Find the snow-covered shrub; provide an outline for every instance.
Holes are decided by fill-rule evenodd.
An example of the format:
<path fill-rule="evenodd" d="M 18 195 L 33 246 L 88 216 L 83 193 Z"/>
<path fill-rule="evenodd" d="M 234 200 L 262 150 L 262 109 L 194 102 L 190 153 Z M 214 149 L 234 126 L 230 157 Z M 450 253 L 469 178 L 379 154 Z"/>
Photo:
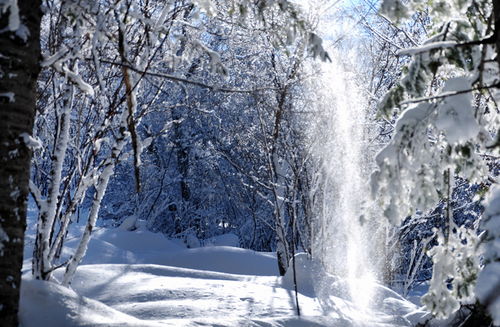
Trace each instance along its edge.
<path fill-rule="evenodd" d="M 475 231 L 467 228 L 454 226 L 450 234 L 445 236 L 441 231 L 437 232 L 437 240 L 438 244 L 432 248 L 429 252 L 433 262 L 433 273 L 428 293 L 422 297 L 422 303 L 426 305 L 437 318 L 445 318 L 456 312 L 460 308 L 461 304 L 472 304 L 475 300 L 474 288 L 479 270 L 479 257 L 476 250 L 479 243 L 479 237 Z"/>

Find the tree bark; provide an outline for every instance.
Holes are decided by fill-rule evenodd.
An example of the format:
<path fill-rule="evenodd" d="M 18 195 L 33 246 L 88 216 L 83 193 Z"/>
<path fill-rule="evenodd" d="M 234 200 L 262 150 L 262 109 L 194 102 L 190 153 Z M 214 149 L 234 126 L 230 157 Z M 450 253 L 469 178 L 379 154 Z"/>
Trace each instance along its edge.
<path fill-rule="evenodd" d="M 40 22 L 42 14 L 40 7 L 40 0 L 18 1 L 19 9 L 20 25 L 13 23 L 11 18 L 16 18 L 15 10 L 9 9 L 5 12 L 0 14 L 0 30 L 5 30 L 0 35 L 0 295 L 0 319 L 2 326 L 18 326 L 18 314 L 22 264 L 23 260 L 24 232 L 26 224 L 26 208 L 30 171 L 31 152 L 29 138 L 32 132 L 36 109 L 36 82 L 40 69 L 39 63 L 40 55 Z"/>

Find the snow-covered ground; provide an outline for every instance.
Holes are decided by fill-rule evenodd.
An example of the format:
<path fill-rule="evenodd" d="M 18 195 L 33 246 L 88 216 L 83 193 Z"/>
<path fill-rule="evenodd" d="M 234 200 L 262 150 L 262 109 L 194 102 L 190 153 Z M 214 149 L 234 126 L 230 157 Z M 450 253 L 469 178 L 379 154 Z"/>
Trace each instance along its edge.
<path fill-rule="evenodd" d="M 29 277 L 30 259 L 26 259 L 21 298 L 21 323 L 23 327 L 58 326 L 270 326 L 411 326 L 425 318 L 426 313 L 387 288 L 372 283 L 371 287 L 376 291 L 370 309 L 361 308 L 346 295 L 348 282 L 332 276 L 323 279 L 320 285 L 310 262 L 302 254 L 297 257 L 297 272 L 301 318 L 297 317 L 293 287 L 293 276 L 289 274 L 282 278 L 278 276 L 276 260 L 274 253 L 262 253 L 224 245 L 234 243 L 234 237 L 228 236 L 213 240 L 210 246 L 188 249 L 180 242 L 166 239 L 163 235 L 142 230 L 130 232 L 118 229 L 100 229 L 95 232 L 86 257 L 80 266 L 70 289 L 61 286 L 56 283 L 33 280 Z M 58 269 L 54 274 L 54 280 L 61 280 L 63 271 Z M 75 248 L 77 238 L 67 241 L 68 248 Z M 32 242 L 28 236 L 26 255 Z"/>

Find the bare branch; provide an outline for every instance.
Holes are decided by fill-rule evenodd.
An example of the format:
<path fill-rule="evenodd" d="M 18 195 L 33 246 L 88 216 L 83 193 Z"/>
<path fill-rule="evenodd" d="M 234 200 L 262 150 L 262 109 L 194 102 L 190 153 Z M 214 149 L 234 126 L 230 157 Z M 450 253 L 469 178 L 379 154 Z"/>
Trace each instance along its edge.
<path fill-rule="evenodd" d="M 222 87 L 206 84 L 202 82 L 192 80 L 168 74 L 158 72 L 146 71 L 141 70 L 129 64 L 121 63 L 108 60 L 104 59 L 100 59 L 100 62 L 109 64 L 117 66 L 122 66 L 130 69 L 138 73 L 150 76 L 158 77 L 167 79 L 172 81 L 184 83 L 194 85 L 215 91 L 226 93 L 253 93 L 261 91 L 277 90 L 277 88 L 273 86 L 250 89 L 234 89 L 230 88 Z"/>
<path fill-rule="evenodd" d="M 34 200 L 36 205 L 39 210 L 45 205 L 46 202 L 47 201 L 42 198 L 41 192 L 39 189 L 31 179 L 30 178 L 29 185 L 29 189 L 32 196 Z"/>

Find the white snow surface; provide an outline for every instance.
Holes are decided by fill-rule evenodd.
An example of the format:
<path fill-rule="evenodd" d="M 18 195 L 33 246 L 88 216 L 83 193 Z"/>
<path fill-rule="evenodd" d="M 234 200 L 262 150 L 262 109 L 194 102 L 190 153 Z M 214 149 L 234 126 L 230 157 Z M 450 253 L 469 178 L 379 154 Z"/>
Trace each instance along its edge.
<path fill-rule="evenodd" d="M 439 108 L 436 125 L 446 136 L 448 142 L 453 143 L 462 142 L 476 137 L 480 130 L 480 127 L 474 116 L 474 110 L 472 106 L 472 94 L 468 92 L 461 94 L 448 96 L 444 99 L 443 103 Z M 445 82 L 443 92 L 464 91 L 471 89 L 471 82 L 469 77 L 457 77 L 452 78 Z"/>
<path fill-rule="evenodd" d="M 477 297 L 482 301 L 490 302 L 488 309 L 494 321 L 495 326 L 500 326 L 500 297 L 498 293 L 500 285 L 500 262 L 492 262 L 484 267 L 478 277 L 476 292 Z M 494 286 L 492 291 L 492 285 Z"/>
<path fill-rule="evenodd" d="M 15 94 L 12 92 L 3 92 L 5 93 L 0 93 L 0 97 L 7 98 L 9 103 L 14 103 L 15 101 Z"/>
<path fill-rule="evenodd" d="M 321 279 L 327 282 L 319 287 L 314 283 L 316 274 L 321 270 L 318 265 L 313 265 L 304 253 L 297 254 L 296 265 L 301 317 L 296 316 L 293 277 L 290 270 L 285 277 L 278 277 L 275 253 L 262 253 L 226 245 L 235 243 L 234 235 L 223 236 L 206 243 L 219 245 L 188 249 L 179 240 L 169 240 L 162 235 L 143 230 L 129 231 L 121 229 L 99 229 L 94 233 L 86 255 L 78 269 L 70 288 L 63 287 L 57 282 L 62 280 L 64 271 L 60 269 L 55 271 L 51 282 L 33 280 L 30 276 L 29 258 L 25 262 L 21 294 L 20 320 L 23 327 L 54 326 L 245 326 L 294 326 L 298 327 L 333 326 L 411 326 L 426 319 L 427 313 L 394 292 L 377 284 L 372 285 L 377 294 L 370 308 L 360 308 L 346 295 L 347 282 L 335 276 Z M 77 246 L 77 239 L 70 239 L 65 243 L 70 249 Z M 72 251 L 67 250 L 63 257 Z"/>
<path fill-rule="evenodd" d="M 21 134 L 20 135 L 20 136 L 27 147 L 31 149 L 33 151 L 44 148 L 43 147 L 43 144 L 41 140 L 39 138 L 35 137 L 32 136 L 25 132 Z"/>

